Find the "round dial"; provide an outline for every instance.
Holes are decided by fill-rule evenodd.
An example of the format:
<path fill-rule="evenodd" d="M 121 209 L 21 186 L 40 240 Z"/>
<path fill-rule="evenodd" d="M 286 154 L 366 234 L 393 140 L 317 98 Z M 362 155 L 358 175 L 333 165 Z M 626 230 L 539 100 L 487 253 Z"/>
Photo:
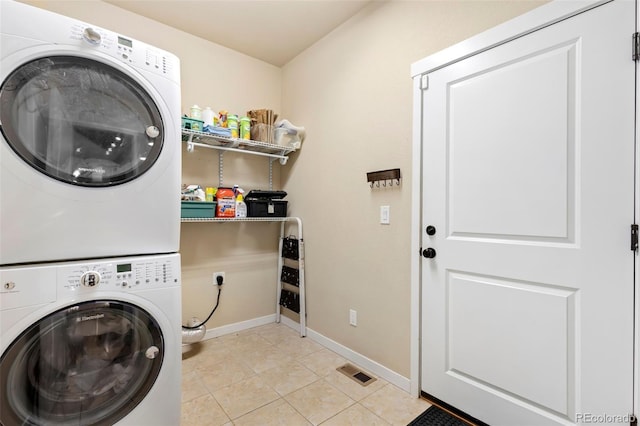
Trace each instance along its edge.
<path fill-rule="evenodd" d="M 101 277 L 99 273 L 95 271 L 90 271 L 83 273 L 80 279 L 81 284 L 86 287 L 93 287 L 99 284 Z"/>
<path fill-rule="evenodd" d="M 88 42 L 93 45 L 97 45 L 100 44 L 101 40 L 101 36 L 97 31 L 90 27 L 88 27 L 84 29 L 83 34 L 83 38 Z"/>

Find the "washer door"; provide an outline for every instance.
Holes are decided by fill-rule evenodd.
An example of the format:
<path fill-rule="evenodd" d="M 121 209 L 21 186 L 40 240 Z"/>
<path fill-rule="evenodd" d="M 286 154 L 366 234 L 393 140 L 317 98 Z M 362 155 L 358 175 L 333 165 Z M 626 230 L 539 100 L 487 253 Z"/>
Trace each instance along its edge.
<path fill-rule="evenodd" d="M 22 159 L 37 170 L 51 177 L 70 184 L 92 187 L 101 187 L 121 184 L 136 178 L 145 172 L 154 164 L 161 152 L 165 131 L 159 110 L 152 98 L 137 81 L 123 72 L 101 62 L 74 56 L 51 56 L 24 63 L 10 74 L 0 86 L 0 120 L 5 140 Z"/>
<path fill-rule="evenodd" d="M 112 425 L 133 410 L 151 389 L 160 371 L 164 355 L 163 337 L 158 324 L 146 311 L 125 302 L 108 300 L 80 303 L 48 315 L 24 331 L 8 348 L 0 360 L 0 382 L 4 388 L 0 390 L 0 425 Z"/>

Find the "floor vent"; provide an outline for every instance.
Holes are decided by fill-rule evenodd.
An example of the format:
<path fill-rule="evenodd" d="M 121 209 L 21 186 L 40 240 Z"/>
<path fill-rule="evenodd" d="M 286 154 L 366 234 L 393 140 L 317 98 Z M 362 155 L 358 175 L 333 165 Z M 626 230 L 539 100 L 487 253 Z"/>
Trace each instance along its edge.
<path fill-rule="evenodd" d="M 375 381 L 376 379 L 365 373 L 355 366 L 348 363 L 336 369 L 338 371 L 350 378 L 363 386 L 366 386 Z"/>

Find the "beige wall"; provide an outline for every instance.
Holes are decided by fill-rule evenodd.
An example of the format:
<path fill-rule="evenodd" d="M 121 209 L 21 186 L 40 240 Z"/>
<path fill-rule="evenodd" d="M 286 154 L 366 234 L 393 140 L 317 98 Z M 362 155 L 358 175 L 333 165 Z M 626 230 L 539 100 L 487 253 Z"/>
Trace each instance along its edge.
<path fill-rule="evenodd" d="M 410 373 L 410 257 L 418 254 L 410 252 L 412 84 L 409 67 L 415 61 L 533 8 L 541 3 L 510 1 L 392 1 L 372 5 L 283 67 L 283 113 L 295 124 L 306 126 L 308 137 L 301 150 L 283 171 L 283 185 L 293 201 L 291 213 L 304 219 L 305 232 L 308 323 L 310 328 L 407 377 Z M 371 189 L 366 181 L 366 172 L 400 167 L 403 178 L 400 186 Z M 380 205 L 390 205 L 391 225 L 378 224 Z M 358 327 L 349 326 L 349 308 L 358 311 Z"/>
<path fill-rule="evenodd" d="M 25 2 L 117 32 L 171 52 L 181 58 L 182 110 L 185 114 L 193 103 L 243 114 L 249 109 L 270 108 L 279 111 L 281 107 L 281 69 L 263 62 L 100 1 L 91 0 L 75 1 L 43 1 L 29 0 Z M 226 279 L 219 308 L 207 326 L 211 328 L 274 314 L 276 303 L 277 247 L 280 225 L 264 223 L 221 224 L 184 223 L 181 232 L 181 245 L 183 284 L 183 317 L 185 321 L 194 316 L 205 319 L 214 304 L 217 290 L 212 284 L 212 272 L 225 271 Z M 237 184 L 246 189 L 268 189 L 268 159 L 228 153 L 224 155 L 224 185 Z M 218 186 L 218 154 L 215 150 L 198 149 L 193 153 L 187 153 L 183 143 L 183 183 L 197 183 L 203 186 Z M 279 188 L 280 170 L 277 163 L 274 168 L 274 187 Z"/>
<path fill-rule="evenodd" d="M 241 112 L 251 108 L 271 107 L 297 125 L 306 126 L 308 136 L 301 149 L 281 170 L 283 187 L 289 193 L 290 213 L 302 217 L 305 231 L 308 327 L 408 378 L 410 369 L 410 255 L 410 230 L 412 89 L 409 66 L 415 61 L 520 14 L 542 3 L 525 1 L 392 1 L 373 4 L 280 69 L 99 1 L 28 2 L 111 29 L 165 49 L 181 57 L 182 68 L 183 112 L 193 103 Z M 221 306 L 208 325 L 212 328 L 274 313 L 278 224 L 182 224 L 183 297 L 184 318 L 207 315 L 215 291 L 210 284 L 212 271 L 226 271 L 228 284 L 223 291 Z M 225 154 L 225 184 L 239 183 L 247 188 L 267 188 L 268 160 Z M 195 155 L 183 152 L 183 177 L 184 183 L 217 184 L 217 153 L 197 151 Z M 400 186 L 370 189 L 365 172 L 400 167 L 404 178 Z M 391 206 L 391 224 L 384 226 L 378 223 L 380 205 Z M 358 311 L 358 327 L 349 326 L 349 308 Z M 280 175 L 276 164 L 275 187 L 279 187 Z"/>

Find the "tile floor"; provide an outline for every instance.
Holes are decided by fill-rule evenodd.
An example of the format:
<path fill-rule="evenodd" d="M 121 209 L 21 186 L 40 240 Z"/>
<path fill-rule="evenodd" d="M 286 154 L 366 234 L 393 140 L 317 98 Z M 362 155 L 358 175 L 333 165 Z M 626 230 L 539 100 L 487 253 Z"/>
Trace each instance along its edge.
<path fill-rule="evenodd" d="M 288 426 L 307 425 L 343 426 L 350 425 L 406 425 L 430 406 L 427 402 L 416 398 L 380 378 L 364 387 L 335 370 L 349 361 L 307 338 L 300 338 L 297 332 L 287 326 L 275 323 L 200 342 L 183 354 L 182 411 L 182 426 L 231 425 L 284 425 Z"/>

